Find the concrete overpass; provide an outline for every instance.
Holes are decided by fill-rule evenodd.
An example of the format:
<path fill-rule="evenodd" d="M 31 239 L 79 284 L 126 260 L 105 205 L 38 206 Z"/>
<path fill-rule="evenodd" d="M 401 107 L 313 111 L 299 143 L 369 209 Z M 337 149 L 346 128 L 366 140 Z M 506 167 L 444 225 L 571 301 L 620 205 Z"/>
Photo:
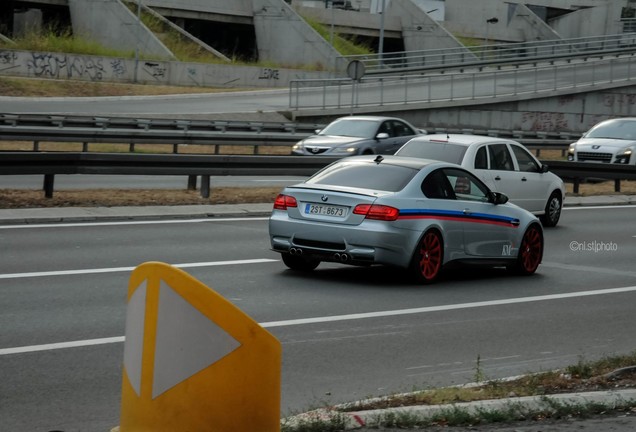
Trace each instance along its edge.
<path fill-rule="evenodd" d="M 350 3 L 358 6 L 353 10 L 325 9 L 325 0 L 30 0 L 3 0 L 0 5 L 0 33 L 12 38 L 40 24 L 64 20 L 66 14 L 75 34 L 82 34 L 108 47 L 127 50 L 140 48 L 144 54 L 170 59 L 175 57 L 149 29 L 139 25 L 134 11 L 137 4 L 176 25 L 189 38 L 224 60 L 237 59 L 272 62 L 287 68 L 303 68 L 309 65 L 318 70 L 333 69 L 338 52 L 307 23 L 306 19 L 316 20 L 335 32 L 365 40 L 377 51 L 381 36 L 384 52 L 455 48 L 465 48 L 453 35 L 510 42 L 544 40 L 621 33 L 621 18 L 634 14 L 629 0 L 533 0 L 529 1 L 487 0 L 383 0 L 387 12 L 380 15 L 380 0 L 356 0 Z"/>

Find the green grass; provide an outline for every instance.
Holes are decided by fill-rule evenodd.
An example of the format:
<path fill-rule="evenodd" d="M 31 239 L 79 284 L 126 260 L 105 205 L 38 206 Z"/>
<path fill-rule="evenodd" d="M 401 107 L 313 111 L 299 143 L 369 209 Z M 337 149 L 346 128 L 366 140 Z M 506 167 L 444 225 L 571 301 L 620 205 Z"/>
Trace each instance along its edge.
<path fill-rule="evenodd" d="M 421 405 L 452 405 L 430 415 L 416 414 L 405 410 L 387 411 L 373 419 L 371 427 L 380 428 L 384 427 L 409 429 L 426 427 L 461 426 L 535 420 L 571 418 L 584 418 L 612 411 L 632 411 L 636 405 L 636 400 L 625 401 L 610 406 L 600 403 L 577 403 L 557 401 L 547 396 L 554 394 L 598 390 L 617 389 L 616 382 L 607 374 L 628 367 L 626 381 L 621 384 L 622 388 L 634 388 L 636 381 L 633 370 L 636 364 L 636 350 L 628 355 L 607 357 L 597 361 L 582 360 L 561 370 L 530 374 L 514 380 L 492 380 L 478 383 L 478 385 L 424 390 L 402 395 L 396 395 L 325 409 L 332 416 L 305 416 L 295 421 L 283 421 L 281 432 L 344 431 L 343 412 Z M 455 403 L 495 399 L 512 398 L 504 408 L 467 410 L 459 407 Z M 514 397 L 537 396 L 541 398 L 539 408 L 531 411 L 523 405 L 514 402 Z M 479 358 L 476 369 L 480 369 Z"/>
<path fill-rule="evenodd" d="M 0 41 L 0 47 L 28 51 L 41 51 L 56 52 L 72 54 L 88 54 L 101 56 L 130 58 L 134 56 L 134 51 L 124 51 L 107 48 L 96 42 L 86 38 L 74 37 L 69 30 L 64 31 L 60 33 L 52 28 L 50 28 L 40 33 L 30 33 L 22 37 L 14 39 L 15 44 L 10 44 Z"/>
<path fill-rule="evenodd" d="M 346 38 L 334 32 L 333 39 L 333 46 L 342 56 L 355 55 L 364 55 L 373 54 L 373 52 L 368 45 L 360 44 Z M 326 26 L 308 17 L 303 17 L 304 20 L 321 36 L 328 42 L 331 42 L 331 30 Z"/>

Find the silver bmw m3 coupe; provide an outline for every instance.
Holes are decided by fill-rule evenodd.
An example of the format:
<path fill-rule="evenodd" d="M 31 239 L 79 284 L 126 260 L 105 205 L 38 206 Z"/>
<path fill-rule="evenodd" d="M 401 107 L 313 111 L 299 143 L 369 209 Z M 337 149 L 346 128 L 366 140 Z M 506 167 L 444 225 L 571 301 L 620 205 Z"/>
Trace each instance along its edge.
<path fill-rule="evenodd" d="M 287 187 L 276 198 L 269 222 L 269 233 L 272 250 L 280 253 L 286 266 L 293 270 L 312 271 L 323 261 L 363 266 L 378 264 L 400 267 L 409 271 L 420 283 L 430 283 L 437 279 L 443 267 L 451 263 L 480 264 L 490 266 L 504 266 L 520 274 L 528 275 L 535 272 L 542 259 L 544 245 L 542 225 L 534 215 L 508 201 L 505 195 L 491 191 L 481 180 L 459 165 L 417 158 L 369 155 L 345 158 L 332 163 L 302 183 Z"/>

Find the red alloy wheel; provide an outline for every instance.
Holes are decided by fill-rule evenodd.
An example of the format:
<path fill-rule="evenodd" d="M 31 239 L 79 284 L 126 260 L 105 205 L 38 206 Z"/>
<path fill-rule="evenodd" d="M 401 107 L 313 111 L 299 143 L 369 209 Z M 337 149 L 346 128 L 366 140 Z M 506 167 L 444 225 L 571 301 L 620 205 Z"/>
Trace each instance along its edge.
<path fill-rule="evenodd" d="M 520 263 L 520 269 L 522 273 L 531 274 L 535 272 L 539 265 L 542 259 L 543 247 L 543 237 L 541 231 L 535 224 L 529 227 L 524 235 L 519 252 Z"/>
<path fill-rule="evenodd" d="M 422 282 L 429 283 L 436 279 L 441 269 L 443 256 L 443 248 L 441 236 L 435 231 L 428 231 L 424 235 L 419 244 L 417 250 L 414 264 L 414 268 L 417 278 Z"/>

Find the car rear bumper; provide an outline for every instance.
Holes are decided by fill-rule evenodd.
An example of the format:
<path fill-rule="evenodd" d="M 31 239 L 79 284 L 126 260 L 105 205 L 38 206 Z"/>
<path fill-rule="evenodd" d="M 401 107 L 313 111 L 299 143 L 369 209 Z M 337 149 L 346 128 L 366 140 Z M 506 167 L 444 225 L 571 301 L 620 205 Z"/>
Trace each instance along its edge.
<path fill-rule="evenodd" d="M 272 250 L 282 253 L 290 253 L 318 259 L 322 261 L 340 262 L 358 265 L 380 264 L 397 266 L 407 268 L 410 262 L 412 254 L 419 239 L 416 232 L 393 228 L 388 225 L 366 220 L 359 225 L 338 226 L 334 224 L 308 224 L 300 220 L 291 219 L 283 212 L 274 212 L 269 223 L 270 239 Z"/>

